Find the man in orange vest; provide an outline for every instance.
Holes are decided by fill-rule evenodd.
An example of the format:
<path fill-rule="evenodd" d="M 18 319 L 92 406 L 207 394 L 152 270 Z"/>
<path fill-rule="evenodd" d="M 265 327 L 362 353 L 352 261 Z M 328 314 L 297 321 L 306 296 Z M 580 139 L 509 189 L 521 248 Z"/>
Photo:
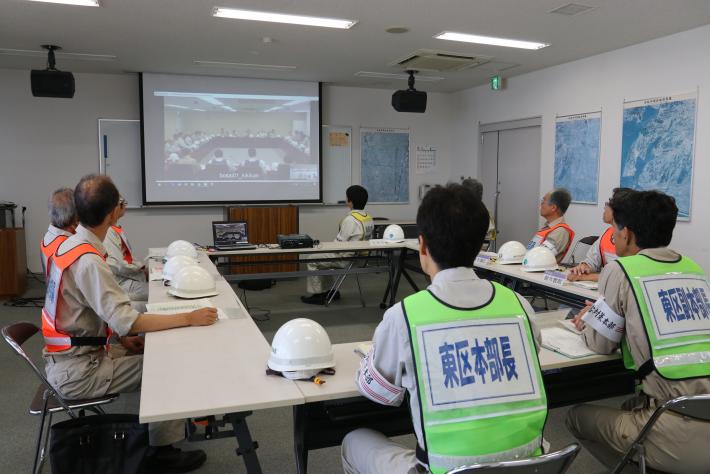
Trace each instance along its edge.
<path fill-rule="evenodd" d="M 126 292 L 136 308 L 141 310 L 148 299 L 148 283 L 145 265 L 134 256 L 124 230 L 117 222 L 126 214 L 127 201 L 122 196 L 119 200 L 119 213 L 116 220 L 109 228 L 103 243 L 108 253 L 106 261 L 119 284 Z"/>
<path fill-rule="evenodd" d="M 574 238 L 574 231 L 565 222 L 564 215 L 571 202 L 571 195 L 568 190 L 562 188 L 558 188 L 548 193 L 541 199 L 540 206 L 540 216 L 544 218 L 546 223 L 533 237 L 527 245 L 528 250 L 538 246 L 545 246 L 555 254 L 558 263 L 562 261 L 567 253 Z"/>
<path fill-rule="evenodd" d="M 613 232 L 613 212 L 609 205 L 612 200 L 618 198 L 624 193 L 631 190 L 628 188 L 614 188 L 611 199 L 605 203 L 603 215 L 603 223 L 610 225 L 605 231 L 592 245 L 588 251 L 585 260 L 578 265 L 570 269 L 567 279 L 571 281 L 598 281 L 600 273 L 603 267 L 615 260 L 617 257 L 615 245 L 612 238 Z"/>
<path fill-rule="evenodd" d="M 48 206 L 50 225 L 40 244 L 42 269 L 46 276 L 47 262 L 48 258 L 54 253 L 58 246 L 74 233 L 78 224 L 78 220 L 74 203 L 74 191 L 65 187 L 56 190 L 49 199 Z"/>
<path fill-rule="evenodd" d="M 45 343 L 44 354 L 48 382 L 64 397 L 71 399 L 93 398 L 112 393 L 134 392 L 140 390 L 142 375 L 142 358 L 143 338 L 137 334 L 187 326 L 211 325 L 217 320 L 216 308 L 206 308 L 190 312 L 171 315 L 155 315 L 140 313 L 133 309 L 125 292 L 116 282 L 106 261 L 106 250 L 103 244 L 106 232 L 120 211 L 118 205 L 119 193 L 108 176 L 88 175 L 81 179 L 74 192 L 74 200 L 80 224 L 73 235 L 64 241 L 48 260 L 47 291 L 42 316 L 42 332 Z M 184 451 L 171 446 L 185 438 L 184 420 L 149 424 L 150 445 L 154 447 L 147 462 L 150 472 L 187 472 L 198 468 L 205 462 L 206 456 L 202 450 Z M 112 334 L 119 336 L 120 344 L 131 352 L 122 356 L 106 351 L 106 344 L 111 342 Z"/>

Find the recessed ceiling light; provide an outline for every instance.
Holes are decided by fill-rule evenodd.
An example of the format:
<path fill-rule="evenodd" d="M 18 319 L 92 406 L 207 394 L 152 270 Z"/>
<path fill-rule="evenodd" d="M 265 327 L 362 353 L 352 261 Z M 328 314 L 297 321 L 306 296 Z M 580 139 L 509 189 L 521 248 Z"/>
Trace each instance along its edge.
<path fill-rule="evenodd" d="M 28 0 L 30 1 L 46 3 L 64 4 L 69 5 L 77 6 L 81 6 L 100 7 L 99 0 Z"/>
<path fill-rule="evenodd" d="M 542 43 L 518 40 L 485 36 L 475 35 L 445 31 L 433 37 L 439 39 L 463 42 L 490 45 L 535 50 L 544 48 L 551 45 L 546 43 Z"/>
<path fill-rule="evenodd" d="M 265 12 L 218 7 L 214 7 L 212 15 L 216 17 L 246 20 L 270 22 L 323 27 L 348 29 L 355 25 L 358 21 L 352 20 L 334 19 L 328 18 L 294 15 L 277 13 Z"/>
<path fill-rule="evenodd" d="M 285 71 L 295 70 L 297 66 L 283 65 L 255 64 L 234 62 L 215 61 L 203 60 L 195 60 L 194 64 L 201 66 L 212 67 L 230 68 L 262 70 Z"/>

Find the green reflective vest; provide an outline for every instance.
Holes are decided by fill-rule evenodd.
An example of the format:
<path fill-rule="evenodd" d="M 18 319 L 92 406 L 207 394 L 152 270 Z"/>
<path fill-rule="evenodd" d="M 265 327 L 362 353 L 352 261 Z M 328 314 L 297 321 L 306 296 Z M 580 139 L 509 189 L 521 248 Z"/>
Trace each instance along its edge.
<path fill-rule="evenodd" d="M 532 331 L 526 314 L 514 291 L 493 282 L 493 299 L 479 308 L 457 308 L 440 301 L 429 291 L 421 291 L 404 299 L 402 303 L 408 327 L 417 381 L 424 447 L 416 452 L 420 461 L 427 463 L 431 472 L 437 474 L 468 464 L 512 459 L 540 454 L 543 429 L 547 415 L 547 402 Z"/>
<path fill-rule="evenodd" d="M 632 288 L 643 322 L 652 358 L 638 370 L 641 379 L 654 370 L 667 379 L 676 380 L 710 376 L 710 282 L 701 267 L 687 257 L 682 257 L 676 262 L 665 262 L 656 260 L 644 255 L 636 255 L 617 259 Z M 622 347 L 626 367 L 635 370 L 635 365 L 630 355 L 625 339 Z"/>

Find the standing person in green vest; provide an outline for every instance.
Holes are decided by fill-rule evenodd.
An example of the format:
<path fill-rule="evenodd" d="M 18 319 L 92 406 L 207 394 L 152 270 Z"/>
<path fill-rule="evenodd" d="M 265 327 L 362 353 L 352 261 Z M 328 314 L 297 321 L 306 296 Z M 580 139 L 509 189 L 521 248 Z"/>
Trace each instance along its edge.
<path fill-rule="evenodd" d="M 614 240 L 619 259 L 603 268 L 599 282 L 601 298 L 581 311 L 575 321 L 590 349 L 608 355 L 621 347 L 626 367 L 636 371 L 641 383 L 639 394 L 624 403 L 620 409 L 586 404 L 573 407 L 567 414 L 567 427 L 606 466 L 615 465 L 637 436 L 656 408 L 668 400 L 682 395 L 710 394 L 710 286 L 702 268 L 690 259 L 668 248 L 672 238 L 678 212 L 674 198 L 657 191 L 631 191 L 611 199 L 610 206 L 613 212 Z M 668 412 L 660 417 L 644 443 L 647 463 L 651 468 L 673 473 L 707 473 L 710 460 L 708 445 L 710 438 L 710 424 Z"/>
<path fill-rule="evenodd" d="M 342 444 L 342 461 L 345 473 L 443 473 L 453 468 L 473 463 L 532 456 L 541 452 L 542 434 L 547 412 L 546 398 L 537 356 L 539 333 L 531 327 L 528 316 L 534 314 L 528 302 L 506 287 L 478 278 L 471 265 L 480 249 L 489 225 L 489 216 L 482 202 L 466 187 L 455 183 L 444 187 L 438 186 L 427 193 L 417 211 L 421 267 L 431 278 L 431 285 L 389 309 L 375 331 L 372 348 L 362 361 L 357 378 L 358 388 L 365 397 L 385 405 L 401 405 L 407 391 L 417 442 L 416 449 L 402 446 L 373 430 L 360 428 L 348 434 Z"/>

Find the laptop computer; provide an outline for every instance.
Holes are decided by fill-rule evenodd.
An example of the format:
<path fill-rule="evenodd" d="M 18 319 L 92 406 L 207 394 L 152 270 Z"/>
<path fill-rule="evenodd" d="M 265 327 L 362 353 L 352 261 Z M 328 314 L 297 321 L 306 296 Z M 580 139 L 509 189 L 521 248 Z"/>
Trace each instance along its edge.
<path fill-rule="evenodd" d="M 248 242 L 248 229 L 247 222 L 243 221 L 218 221 L 212 223 L 214 246 L 217 250 L 246 250 L 258 248 Z"/>

